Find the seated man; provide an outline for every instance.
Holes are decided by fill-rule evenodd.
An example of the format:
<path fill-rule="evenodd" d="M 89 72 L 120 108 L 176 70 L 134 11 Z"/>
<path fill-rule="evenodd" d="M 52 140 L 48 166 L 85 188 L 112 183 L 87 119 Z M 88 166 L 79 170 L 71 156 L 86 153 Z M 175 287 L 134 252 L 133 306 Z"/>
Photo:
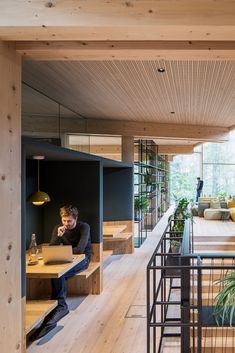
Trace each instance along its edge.
<path fill-rule="evenodd" d="M 66 280 L 71 277 L 87 268 L 89 264 L 91 256 L 90 226 L 86 223 L 78 221 L 78 212 L 77 208 L 70 206 L 65 206 L 60 209 L 61 224 L 55 226 L 50 243 L 50 245 L 72 245 L 73 250 L 73 254 L 85 254 L 85 259 L 59 278 L 51 279 L 52 290 L 51 299 L 58 300 L 58 305 L 44 320 L 37 334 L 36 338 L 42 337 L 56 326 L 57 321 L 69 313 L 68 306 L 66 302 Z"/>

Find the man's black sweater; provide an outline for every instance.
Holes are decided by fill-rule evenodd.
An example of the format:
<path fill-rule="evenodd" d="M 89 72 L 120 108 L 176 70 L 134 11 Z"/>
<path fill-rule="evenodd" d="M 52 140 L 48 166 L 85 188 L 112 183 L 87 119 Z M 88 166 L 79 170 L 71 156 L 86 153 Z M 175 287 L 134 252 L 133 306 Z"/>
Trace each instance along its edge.
<path fill-rule="evenodd" d="M 90 260 L 91 254 L 91 245 L 90 230 L 90 226 L 86 223 L 79 221 L 77 221 L 76 227 L 70 230 L 65 230 L 64 234 L 61 237 L 57 235 L 58 233 L 58 228 L 63 225 L 60 224 L 56 226 L 53 230 L 50 245 L 61 245 L 59 244 L 68 245 L 72 245 L 73 250 L 73 254 L 85 254 Z"/>

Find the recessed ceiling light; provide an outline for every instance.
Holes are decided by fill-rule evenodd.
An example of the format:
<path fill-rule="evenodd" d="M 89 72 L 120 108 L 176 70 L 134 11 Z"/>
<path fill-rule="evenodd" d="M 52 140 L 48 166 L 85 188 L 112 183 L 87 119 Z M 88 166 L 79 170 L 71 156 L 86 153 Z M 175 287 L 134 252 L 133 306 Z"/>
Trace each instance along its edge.
<path fill-rule="evenodd" d="M 165 69 L 163 68 L 158 68 L 158 72 L 160 73 L 164 73 L 165 71 Z"/>

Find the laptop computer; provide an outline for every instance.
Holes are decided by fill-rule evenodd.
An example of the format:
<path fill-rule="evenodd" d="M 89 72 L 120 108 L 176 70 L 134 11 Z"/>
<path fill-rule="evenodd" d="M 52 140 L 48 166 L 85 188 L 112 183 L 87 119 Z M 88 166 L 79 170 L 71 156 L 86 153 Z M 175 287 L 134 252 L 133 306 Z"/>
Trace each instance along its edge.
<path fill-rule="evenodd" d="M 42 255 L 44 263 L 45 264 L 61 264 L 66 263 L 73 262 L 73 258 L 72 247 L 71 245 L 65 245 L 61 246 L 59 245 L 57 246 L 42 246 Z"/>

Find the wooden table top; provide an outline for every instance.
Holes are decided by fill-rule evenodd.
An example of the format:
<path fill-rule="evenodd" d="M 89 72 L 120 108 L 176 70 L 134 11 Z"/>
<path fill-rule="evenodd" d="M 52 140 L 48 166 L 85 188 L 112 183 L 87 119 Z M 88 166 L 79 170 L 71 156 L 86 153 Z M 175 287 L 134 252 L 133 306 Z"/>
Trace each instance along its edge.
<path fill-rule="evenodd" d="M 42 259 L 35 265 L 28 265 L 27 256 L 26 254 L 26 277 L 29 278 L 58 278 L 60 277 L 71 269 L 75 266 L 85 258 L 85 254 L 80 254 L 78 255 L 73 255 L 74 259 L 73 262 L 69 263 L 59 264 L 44 264 Z"/>

